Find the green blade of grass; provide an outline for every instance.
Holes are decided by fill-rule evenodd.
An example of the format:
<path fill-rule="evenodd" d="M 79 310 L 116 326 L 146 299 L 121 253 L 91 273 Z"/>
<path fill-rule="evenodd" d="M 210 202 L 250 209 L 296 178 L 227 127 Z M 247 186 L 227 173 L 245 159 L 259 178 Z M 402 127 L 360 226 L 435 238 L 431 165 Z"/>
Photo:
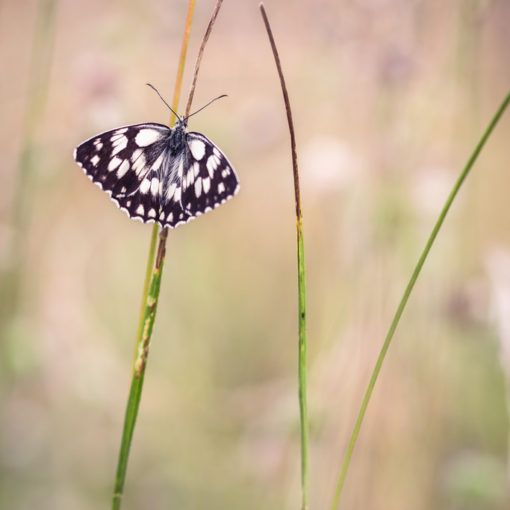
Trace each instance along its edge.
<path fill-rule="evenodd" d="M 300 434 L 301 446 L 302 510 L 308 509 L 308 467 L 309 461 L 308 456 L 309 430 L 307 400 L 307 351 L 306 328 L 306 300 L 305 277 L 305 264 L 302 217 L 300 216 L 297 222 L 297 250 L 298 272 L 298 301 L 299 323 L 299 344 L 298 367 L 298 378 L 301 428 Z"/>
<path fill-rule="evenodd" d="M 280 81 L 287 116 L 291 145 L 291 151 L 294 186 L 297 238 L 298 291 L 298 326 L 299 330 L 298 339 L 298 391 L 300 418 L 300 442 L 301 464 L 301 490 L 302 494 L 301 509 L 308 510 L 308 468 L 309 462 L 308 458 L 309 430 L 307 402 L 307 384 L 306 380 L 307 366 L 306 314 L 305 264 L 303 235 L 302 216 L 296 139 L 289 97 L 279 56 L 268 18 L 262 1 L 259 6 L 271 47 Z"/>
<path fill-rule="evenodd" d="M 510 102 L 510 91 L 497 110 L 454 185 L 444 205 L 420 256 L 399 304 L 388 331 L 373 371 L 359 411 L 344 459 L 331 506 L 331 510 L 337 509 L 345 479 L 352 455 L 369 402 L 384 360 L 399 322 L 421 270 L 437 236 L 447 214 L 462 185 L 470 172 L 481 151 Z"/>
<path fill-rule="evenodd" d="M 141 333 L 137 341 L 137 347 L 128 401 L 126 408 L 125 418 L 120 450 L 112 502 L 112 510 L 120 510 L 130 448 L 139 407 L 143 385 L 149 345 L 156 313 L 164 261 L 164 257 L 158 257 L 153 270 L 144 311 Z"/>
<path fill-rule="evenodd" d="M 141 308 L 139 318 L 139 322 L 136 339 L 137 337 L 137 341 L 135 344 L 135 350 L 134 354 L 133 367 L 136 363 L 139 342 L 141 337 L 144 323 L 145 311 L 151 278 L 154 264 L 154 260 L 159 229 L 159 225 L 155 223 L 152 228 L 151 238 L 150 242 L 145 275 L 141 304 Z"/>
<path fill-rule="evenodd" d="M 156 244 L 159 228 L 155 222 L 152 231 L 143 292 L 142 304 L 136 342 L 131 384 L 126 409 L 112 500 L 112 510 L 119 510 L 121 505 L 130 448 L 139 407 L 143 385 L 148 349 L 156 312 L 163 269 L 167 229 L 162 230 L 160 239 L 162 240 L 155 265 L 154 260 Z M 173 109 L 177 111 L 180 94 L 192 20 L 196 0 L 189 0 L 187 17 L 185 25 L 174 93 Z M 171 118 L 170 123 L 175 119 Z"/>

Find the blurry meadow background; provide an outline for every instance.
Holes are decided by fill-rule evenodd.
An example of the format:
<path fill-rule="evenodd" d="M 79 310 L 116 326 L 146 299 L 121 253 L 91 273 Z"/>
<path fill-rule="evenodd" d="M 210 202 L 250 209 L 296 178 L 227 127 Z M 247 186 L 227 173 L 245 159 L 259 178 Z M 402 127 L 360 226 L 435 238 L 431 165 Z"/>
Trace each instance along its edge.
<path fill-rule="evenodd" d="M 127 394 L 151 227 L 129 220 L 82 172 L 72 159 L 73 147 L 94 134 L 123 125 L 147 121 L 168 123 L 168 110 L 145 84 L 149 80 L 171 101 L 187 5 L 184 0 L 72 1 L 3 0 L 0 4 L 0 105 L 0 277 L 0 508 L 94 510 L 109 507 Z M 307 277 L 311 451 L 311 510 L 328 508 L 352 427 L 380 346 L 407 281 L 450 188 L 510 85 L 510 3 L 506 0 L 334 0 L 278 2 L 265 1 L 281 57 L 293 109 L 301 173 Z M 296 509 L 299 505 L 299 418 L 297 396 L 297 302 L 295 221 L 288 131 L 278 78 L 256 2 L 225 0 L 204 55 L 193 110 L 222 93 L 229 95 L 191 119 L 189 128 L 204 133 L 224 150 L 240 176 L 241 193 L 220 208 L 170 233 L 160 301 L 139 417 L 130 458 L 123 509 Z M 508 413 L 510 376 L 510 114 L 506 113 L 476 164 L 431 253 L 391 347 L 371 402 L 346 482 L 340 507 L 363 509 L 508 509 Z M 214 1 L 196 2 L 180 111 L 184 110 L 192 68 Z"/>

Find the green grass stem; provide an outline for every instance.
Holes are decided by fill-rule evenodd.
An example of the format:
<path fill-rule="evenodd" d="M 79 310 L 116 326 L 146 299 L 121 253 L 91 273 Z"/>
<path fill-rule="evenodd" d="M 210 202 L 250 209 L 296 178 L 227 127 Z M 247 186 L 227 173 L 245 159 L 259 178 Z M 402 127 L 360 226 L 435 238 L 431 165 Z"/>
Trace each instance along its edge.
<path fill-rule="evenodd" d="M 136 338 L 134 358 L 133 365 L 134 366 L 136 362 L 138 350 L 138 345 L 140 341 L 144 323 L 145 312 L 147 300 L 154 262 L 154 260 L 156 249 L 156 245 L 158 237 L 159 227 L 157 223 L 155 223 L 152 228 L 151 237 L 148 255 L 142 297 L 138 329 Z"/>
<path fill-rule="evenodd" d="M 305 264 L 303 234 L 302 217 L 299 217 L 297 224 L 297 250 L 298 272 L 298 300 L 299 322 L 299 340 L 298 373 L 299 399 L 300 417 L 301 474 L 302 492 L 302 510 L 308 509 L 308 481 L 309 475 L 308 470 L 309 460 L 308 455 L 309 433 L 307 398 L 307 352 L 306 329 L 306 313 Z"/>
<path fill-rule="evenodd" d="M 298 292 L 298 393 L 300 416 L 300 441 L 301 463 L 301 490 L 302 494 L 301 509 L 308 510 L 308 495 L 309 475 L 308 471 L 309 461 L 308 453 L 309 447 L 309 430 L 307 400 L 307 384 L 306 380 L 307 368 L 306 314 L 305 264 L 300 190 L 296 139 L 289 97 L 279 56 L 268 18 L 262 1 L 259 6 L 265 27 L 267 32 L 280 81 L 287 116 L 291 145 L 291 151 L 294 185 L 297 237 Z"/>
<path fill-rule="evenodd" d="M 136 342 L 131 384 L 125 414 L 123 430 L 112 499 L 112 510 L 119 510 L 121 506 L 130 449 L 140 402 L 151 335 L 157 308 L 165 253 L 165 247 L 167 232 L 166 228 L 161 232 L 159 249 L 155 265 L 154 261 L 159 228 L 158 224 L 154 224 L 152 231 L 144 283 L 142 304 Z M 196 0 L 189 0 L 187 17 L 185 25 L 174 92 L 173 109 L 177 111 L 180 94 L 192 20 Z M 173 117 L 169 120 L 172 126 L 174 118 Z"/>
<path fill-rule="evenodd" d="M 454 185 L 443 207 L 421 254 L 402 297 L 389 328 L 366 390 L 348 446 L 343 463 L 331 506 L 331 510 L 337 510 L 342 490 L 352 455 L 369 402 L 384 360 L 399 322 L 421 270 L 437 236 L 447 214 L 452 204 L 481 151 L 510 102 L 510 91 L 499 107 L 475 148 L 468 161 Z"/>

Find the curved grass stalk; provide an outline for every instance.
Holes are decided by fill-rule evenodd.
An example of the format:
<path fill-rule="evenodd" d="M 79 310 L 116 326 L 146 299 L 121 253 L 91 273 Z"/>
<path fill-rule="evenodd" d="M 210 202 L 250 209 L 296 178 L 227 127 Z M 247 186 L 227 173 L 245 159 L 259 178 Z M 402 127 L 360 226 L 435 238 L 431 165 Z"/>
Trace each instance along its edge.
<path fill-rule="evenodd" d="M 306 328 L 306 308 L 305 267 L 302 216 L 296 142 L 290 102 L 276 45 L 264 6 L 262 1 L 259 6 L 272 49 L 284 99 L 290 135 L 295 198 L 297 238 L 298 291 L 298 324 L 299 328 L 298 351 L 298 392 L 300 415 L 301 476 L 301 510 L 308 510 L 308 468 L 309 462 L 308 457 L 309 431 L 307 401 L 306 367 L 307 355 Z"/>
<path fill-rule="evenodd" d="M 399 322 L 421 270 L 436 238 L 447 214 L 462 185 L 470 172 L 478 156 L 510 102 L 510 91 L 499 107 L 475 148 L 468 161 L 454 185 L 444 205 L 421 254 L 402 297 L 392 321 L 377 360 L 361 405 L 347 449 L 331 506 L 331 510 L 337 509 L 345 479 L 352 455 L 369 402 L 384 360 Z"/>

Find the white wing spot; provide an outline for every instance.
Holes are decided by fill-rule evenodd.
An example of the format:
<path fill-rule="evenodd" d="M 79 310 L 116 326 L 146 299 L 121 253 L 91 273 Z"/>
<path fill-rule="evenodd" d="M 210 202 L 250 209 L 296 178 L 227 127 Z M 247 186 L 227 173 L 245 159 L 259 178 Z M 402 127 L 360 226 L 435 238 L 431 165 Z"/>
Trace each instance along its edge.
<path fill-rule="evenodd" d="M 219 159 L 221 154 L 218 148 L 214 146 L 213 149 L 213 151 L 214 155 L 218 157 Z"/>
<path fill-rule="evenodd" d="M 204 178 L 203 181 L 203 187 L 204 193 L 208 193 L 210 188 L 210 178 Z"/>
<path fill-rule="evenodd" d="M 181 188 L 177 187 L 174 194 L 174 199 L 176 202 L 180 202 L 181 198 Z"/>
<path fill-rule="evenodd" d="M 127 128 L 122 128 L 115 131 L 110 138 L 110 140 L 112 143 L 124 134 L 127 130 Z"/>
<path fill-rule="evenodd" d="M 119 179 L 123 177 L 126 174 L 130 167 L 128 160 L 124 160 L 121 165 L 118 169 L 116 174 Z"/>
<path fill-rule="evenodd" d="M 197 178 L 199 174 L 200 168 L 200 166 L 198 162 L 194 162 L 193 167 L 194 177 Z"/>
<path fill-rule="evenodd" d="M 192 166 L 188 171 L 187 173 L 186 180 L 186 186 L 184 187 L 188 188 L 193 182 L 194 178 L 194 171 Z"/>
<path fill-rule="evenodd" d="M 96 139 L 94 142 L 94 145 L 97 151 L 100 151 L 102 149 L 103 145 L 103 144 L 100 139 Z"/>
<path fill-rule="evenodd" d="M 143 151 L 142 149 L 138 148 L 132 153 L 131 158 L 130 158 L 133 163 L 139 158 Z"/>
<path fill-rule="evenodd" d="M 214 155 L 212 155 L 208 158 L 207 163 L 207 167 L 209 175 L 212 179 L 215 170 L 216 170 L 219 165 L 220 161 L 218 157 Z"/>
<path fill-rule="evenodd" d="M 127 147 L 128 140 L 126 136 L 122 136 L 116 140 L 112 144 L 114 148 L 112 152 L 112 155 L 116 155 Z"/>
<path fill-rule="evenodd" d="M 146 162 L 144 154 L 140 154 L 138 158 L 133 163 L 132 167 L 135 172 L 136 172 L 137 176 L 139 176 L 145 168 Z"/>
<path fill-rule="evenodd" d="M 225 186 L 223 182 L 220 182 L 218 185 L 218 193 L 220 193 L 220 194 L 225 192 Z"/>
<path fill-rule="evenodd" d="M 230 174 L 230 170 L 227 166 L 222 172 L 221 174 L 223 178 L 225 178 Z"/>
<path fill-rule="evenodd" d="M 199 177 L 195 180 L 195 194 L 197 198 L 200 197 L 202 190 L 202 179 L 203 178 Z"/>
<path fill-rule="evenodd" d="M 139 189 L 140 193 L 145 194 L 149 191 L 151 185 L 151 181 L 147 179 L 144 179 L 141 184 Z"/>
<path fill-rule="evenodd" d="M 205 153 L 205 143 L 200 140 L 193 140 L 188 144 L 194 158 L 199 161 L 204 157 Z"/>
<path fill-rule="evenodd" d="M 108 167 L 108 171 L 114 171 L 121 163 L 122 161 L 123 160 L 117 157 L 114 157 L 114 158 L 110 160 Z"/>
<path fill-rule="evenodd" d="M 156 216 L 156 212 L 154 208 L 151 208 L 148 213 L 148 216 L 154 218 Z"/>
<path fill-rule="evenodd" d="M 154 129 L 146 128 L 140 130 L 136 136 L 135 141 L 138 146 L 143 147 L 150 145 L 157 141 L 160 137 L 160 133 Z"/>
<path fill-rule="evenodd" d="M 173 212 L 170 212 L 167 219 L 170 222 L 174 221 L 173 220 Z"/>
<path fill-rule="evenodd" d="M 151 170 L 157 171 L 160 167 L 162 163 L 163 159 L 163 151 L 153 164 L 151 168 L 153 169 Z"/>
<path fill-rule="evenodd" d="M 172 197 L 174 193 L 176 188 L 176 184 L 174 182 L 172 185 L 171 184 L 167 190 L 167 192 L 166 196 L 167 200 L 170 200 Z"/>
<path fill-rule="evenodd" d="M 144 208 L 143 204 L 140 204 L 136 210 L 136 213 L 140 215 L 143 215 L 144 213 Z"/>
<path fill-rule="evenodd" d="M 152 178 L 151 185 L 150 184 L 151 193 L 153 196 L 157 196 L 159 191 L 159 181 L 156 177 Z"/>
<path fill-rule="evenodd" d="M 96 167 L 100 160 L 100 158 L 97 154 L 93 156 L 90 161 L 93 166 Z"/>
<path fill-rule="evenodd" d="M 120 144 L 127 143 L 127 137 L 121 134 L 116 134 L 115 136 L 115 140 L 112 141 L 112 146 L 114 147 Z"/>

